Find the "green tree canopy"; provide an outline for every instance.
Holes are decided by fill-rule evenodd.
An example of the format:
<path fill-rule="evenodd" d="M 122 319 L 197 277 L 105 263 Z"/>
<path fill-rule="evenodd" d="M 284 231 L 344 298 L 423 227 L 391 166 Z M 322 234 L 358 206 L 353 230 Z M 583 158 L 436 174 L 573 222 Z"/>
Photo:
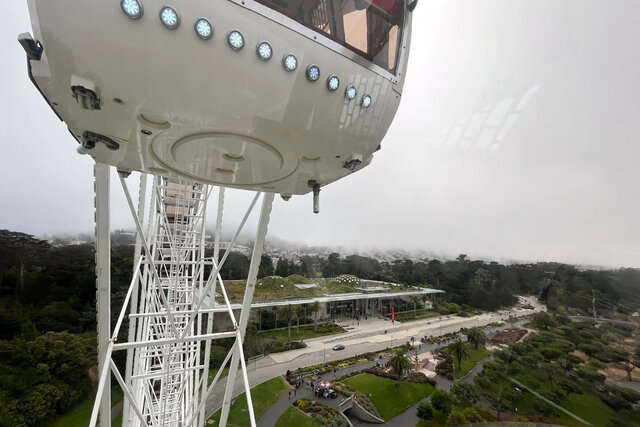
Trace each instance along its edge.
<path fill-rule="evenodd" d="M 463 342 L 460 338 L 456 338 L 452 344 L 448 346 L 446 350 L 448 354 L 455 358 L 458 362 L 456 367 L 458 370 L 461 369 L 461 364 L 462 360 L 468 358 L 470 354 L 467 346 L 465 342 Z"/>
<path fill-rule="evenodd" d="M 466 334 L 468 342 L 472 343 L 477 351 L 481 345 L 483 347 L 486 342 L 487 338 L 485 333 L 480 327 L 475 327 L 468 330 Z"/>

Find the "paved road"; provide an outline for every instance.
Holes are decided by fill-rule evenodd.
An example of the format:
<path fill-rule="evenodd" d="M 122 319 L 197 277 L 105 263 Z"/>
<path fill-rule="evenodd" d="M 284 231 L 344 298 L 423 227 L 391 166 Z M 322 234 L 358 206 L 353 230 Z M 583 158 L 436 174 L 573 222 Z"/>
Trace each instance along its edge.
<path fill-rule="evenodd" d="M 353 326 L 356 330 L 337 335 L 328 336 L 305 341 L 307 348 L 279 353 L 271 355 L 250 364 L 248 374 L 250 386 L 252 387 L 286 372 L 287 369 L 292 370 L 307 366 L 341 359 L 368 352 L 378 351 L 387 347 L 400 345 L 414 337 L 418 340 L 424 336 L 437 336 L 452 332 L 457 332 L 461 328 L 468 328 L 505 320 L 510 316 L 522 316 L 545 310 L 544 306 L 538 304 L 534 297 L 528 297 L 527 302 L 534 306 L 534 310 L 514 309 L 481 314 L 467 319 L 454 316 L 446 316 L 401 324 L 391 325 L 390 321 L 374 320 Z M 208 417 L 222 406 L 226 381 L 217 383 L 206 403 L 206 412 Z M 244 391 L 241 375 L 238 374 L 234 389 L 234 397 Z M 331 348 L 337 342 L 344 344 L 345 350 L 334 352 Z M 423 352 L 429 347 L 423 345 Z"/>

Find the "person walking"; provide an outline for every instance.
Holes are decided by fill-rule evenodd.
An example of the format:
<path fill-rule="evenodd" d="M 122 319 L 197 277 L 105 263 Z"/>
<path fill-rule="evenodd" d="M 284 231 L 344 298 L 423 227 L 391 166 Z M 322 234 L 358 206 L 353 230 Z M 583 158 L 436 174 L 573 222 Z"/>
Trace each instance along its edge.
<path fill-rule="evenodd" d="M 291 390 L 289 390 L 289 391 L 288 395 L 290 400 L 291 397 Z"/>

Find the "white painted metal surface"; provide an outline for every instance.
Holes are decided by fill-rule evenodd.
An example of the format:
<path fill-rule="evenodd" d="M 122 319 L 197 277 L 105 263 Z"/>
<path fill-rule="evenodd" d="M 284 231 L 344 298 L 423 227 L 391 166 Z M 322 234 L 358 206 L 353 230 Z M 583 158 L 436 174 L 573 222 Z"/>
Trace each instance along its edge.
<path fill-rule="evenodd" d="M 180 15 L 182 25 L 171 31 L 159 21 L 158 12 L 164 4 L 161 0 L 143 0 L 145 14 L 139 21 L 128 18 L 121 9 L 119 0 L 92 2 L 80 0 L 28 0 L 32 19 L 33 37 L 42 43 L 45 52 L 40 60 L 31 60 L 34 82 L 79 142 L 89 132 L 104 136 L 119 144 L 119 148 L 111 151 L 101 142 L 87 152 L 98 162 L 110 164 L 123 171 L 143 171 L 177 180 L 185 176 L 195 182 L 286 194 L 304 194 L 310 192 L 309 181 L 315 181 L 323 187 L 368 165 L 386 133 L 399 105 L 408 57 L 412 14 L 405 11 L 400 55 L 396 75 L 384 70 L 328 37 L 254 1 L 234 2 L 227 0 L 182 2 L 175 6 Z M 78 85 L 95 90 L 101 108 L 91 111 L 72 97 L 71 85 Z M 216 29 L 212 40 L 201 40 L 192 27 L 199 17 L 207 17 Z M 231 49 L 224 38 L 231 29 L 241 30 L 246 46 L 238 51 Z M 272 44 L 274 55 L 270 61 L 260 60 L 255 52 L 257 43 L 265 39 Z M 281 62 L 283 55 L 290 52 L 297 56 L 299 67 L 293 72 L 285 71 Z M 319 65 L 321 78 L 314 82 L 308 81 L 305 71 L 310 64 Z M 331 74 L 340 77 L 340 88 L 334 92 L 327 89 L 326 80 Z M 353 100 L 346 99 L 344 92 L 347 85 L 354 85 L 359 95 Z M 363 95 L 370 95 L 374 101 L 368 109 L 360 106 Z"/>
<path fill-rule="evenodd" d="M 270 193 L 264 196 L 242 310 L 237 321 L 219 273 L 261 194 L 256 194 L 230 244 L 230 248 L 218 262 L 224 200 L 224 188 L 218 194 L 218 216 L 216 230 L 216 246 L 213 259 L 205 256 L 205 230 L 206 206 L 213 187 L 183 180 L 176 182 L 155 176 L 151 191 L 150 215 L 145 228 L 141 218 L 145 211 L 146 177 L 140 182 L 140 200 L 136 211 L 123 173 L 120 180 L 138 232 L 134 274 L 114 329 L 110 332 L 110 285 L 103 272 L 109 268 L 109 249 L 108 202 L 109 166 L 98 164 L 96 168 L 96 234 L 98 242 L 98 316 L 100 336 L 100 379 L 90 425 L 95 426 L 98 420 L 110 420 L 110 373 L 114 374 L 125 394 L 123 426 L 201 426 L 205 424 L 205 402 L 220 377 L 220 371 L 209 384 L 208 367 L 212 340 L 230 338 L 237 340 L 226 357 L 235 373 L 240 365 L 248 401 L 251 424 L 255 424 L 242 345 L 274 195 Z M 230 316 L 232 328 L 228 331 L 212 333 L 215 315 Z M 115 351 L 127 351 L 126 371 L 121 374 L 111 357 Z M 217 293 L 223 296 L 222 310 L 212 310 L 204 303 Z M 117 342 L 125 317 L 129 319 L 128 342 Z M 229 375 L 227 380 L 232 391 L 236 376 Z M 228 415 L 229 404 L 222 416 Z"/>
<path fill-rule="evenodd" d="M 110 262 L 110 222 L 109 218 L 110 208 L 110 192 L 109 165 L 95 164 L 94 169 L 95 212 L 96 284 L 97 289 L 96 296 L 96 302 L 98 333 L 98 365 L 100 374 L 109 373 L 109 364 L 107 356 L 111 334 Z M 111 423 L 111 407 L 110 388 L 107 384 L 103 391 L 102 398 L 99 402 L 101 415 L 100 422 L 100 427 L 109 427 Z"/>

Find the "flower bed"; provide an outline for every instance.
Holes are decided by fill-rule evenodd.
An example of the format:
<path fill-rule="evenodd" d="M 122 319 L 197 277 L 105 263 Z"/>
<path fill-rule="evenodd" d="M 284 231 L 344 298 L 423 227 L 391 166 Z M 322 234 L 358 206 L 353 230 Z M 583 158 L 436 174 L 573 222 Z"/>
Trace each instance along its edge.
<path fill-rule="evenodd" d="M 343 368 L 357 364 L 374 360 L 377 355 L 376 353 L 367 353 L 335 361 L 328 365 L 322 364 L 313 365 L 297 369 L 293 373 L 294 376 L 305 375 L 313 373 L 319 375 L 334 371 L 334 367 Z"/>

